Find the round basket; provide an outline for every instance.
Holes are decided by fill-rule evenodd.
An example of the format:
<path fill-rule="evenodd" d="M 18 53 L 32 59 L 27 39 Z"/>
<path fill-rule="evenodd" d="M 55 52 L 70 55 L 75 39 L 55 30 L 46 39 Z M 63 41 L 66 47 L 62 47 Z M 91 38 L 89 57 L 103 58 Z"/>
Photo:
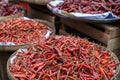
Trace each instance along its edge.
<path fill-rule="evenodd" d="M 24 47 L 28 47 L 30 45 L 26 43 L 27 44 L 15 45 L 0 45 L 0 51 L 15 51 L 19 49 Z M 35 20 L 46 25 L 50 27 L 52 32 L 51 35 L 54 35 L 55 33 L 55 28 L 52 24 L 52 23 L 49 22 L 44 20 L 36 19 L 32 19 Z"/>
<path fill-rule="evenodd" d="M 7 74 L 9 79 L 11 80 L 15 80 L 15 79 L 12 75 L 9 69 L 9 66 L 12 58 L 12 61 L 14 56 L 14 60 L 16 56 L 17 57 L 16 55 L 19 50 L 17 51 L 10 56 L 7 62 Z M 118 79 L 120 72 L 120 63 L 116 68 L 116 73 L 114 75 L 111 80 L 118 80 Z M 111 57 L 114 61 L 119 62 L 119 59 L 118 58 L 113 52 L 109 51 L 105 48 L 103 47 L 100 48 L 103 50 L 107 50 L 109 52 L 110 52 Z M 20 50 L 22 50 L 21 48 Z M 27 50 L 26 48 L 25 50 Z"/>
<path fill-rule="evenodd" d="M 54 0 L 20 0 L 22 1 L 34 4 L 41 5 L 45 5 L 49 2 Z"/>
<path fill-rule="evenodd" d="M 14 5 L 17 7 L 21 9 L 21 13 L 16 14 L 14 15 L 4 16 L 0 16 L 0 21 L 8 20 L 9 19 L 22 17 L 26 15 L 26 11 L 25 8 L 17 5 Z"/>

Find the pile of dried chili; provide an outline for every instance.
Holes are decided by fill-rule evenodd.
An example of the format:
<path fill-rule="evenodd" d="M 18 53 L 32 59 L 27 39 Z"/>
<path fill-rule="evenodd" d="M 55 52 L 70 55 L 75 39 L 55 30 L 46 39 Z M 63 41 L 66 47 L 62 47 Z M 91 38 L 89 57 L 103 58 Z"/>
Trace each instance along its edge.
<path fill-rule="evenodd" d="M 47 36 L 51 35 L 50 34 L 52 32 L 50 27 L 43 23 L 39 22 L 35 20 L 30 20 L 32 19 L 27 20 L 22 17 L 21 18 L 17 18 L 9 20 L 2 22 L 0 22 L 0 42 L 13 42 L 14 44 L 18 44 L 33 43 L 38 43 L 43 40 L 47 38 Z M 46 35 L 48 34 L 49 34 L 50 35 Z"/>
<path fill-rule="evenodd" d="M 23 11 L 23 9 L 17 6 L 16 6 L 13 4 L 5 2 L 1 2 L 0 5 L 0 16 L 5 16 L 14 15 L 20 13 L 24 12 Z"/>
<path fill-rule="evenodd" d="M 62 0 L 65 1 L 60 3 L 55 7 L 57 7 L 61 10 L 63 10 L 69 12 L 78 12 L 82 13 L 95 14 L 102 13 L 110 11 L 114 13 L 116 15 L 120 17 L 120 0 Z"/>
<path fill-rule="evenodd" d="M 70 36 L 56 36 L 54 37 L 49 37 L 45 42 L 37 44 L 33 46 L 30 46 L 28 50 L 27 51 L 17 52 L 16 54 L 17 56 L 18 57 L 13 60 L 13 64 L 11 64 L 9 65 L 9 69 L 12 74 L 15 78 L 17 80 L 111 80 L 115 73 L 116 67 L 119 63 L 113 60 L 115 59 L 111 58 L 110 53 L 106 51 L 101 49 L 100 46 L 95 45 L 95 44 L 88 41 L 88 40 Z"/>

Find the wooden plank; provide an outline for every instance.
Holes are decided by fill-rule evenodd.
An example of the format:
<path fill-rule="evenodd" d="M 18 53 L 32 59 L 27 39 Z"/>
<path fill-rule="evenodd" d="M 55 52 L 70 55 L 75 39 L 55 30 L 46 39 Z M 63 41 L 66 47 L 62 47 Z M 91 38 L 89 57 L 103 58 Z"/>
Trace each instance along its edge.
<path fill-rule="evenodd" d="M 94 28 L 84 23 L 79 23 L 81 22 L 77 21 L 66 19 L 61 19 L 61 22 L 66 25 L 68 25 L 68 26 L 73 28 L 91 37 L 105 44 L 107 44 L 108 38 L 109 40 L 109 35 L 108 34 Z"/>
<path fill-rule="evenodd" d="M 96 26 L 97 28 L 97 26 L 105 29 L 111 31 L 119 29 L 120 26 L 116 26 L 107 24 L 95 24 Z"/>
<path fill-rule="evenodd" d="M 93 24 L 93 26 L 106 30 L 104 32 L 108 34 L 109 36 L 110 34 L 110 39 L 112 39 L 120 36 L 120 26 L 119 25 L 115 25 L 105 24 Z"/>
<path fill-rule="evenodd" d="M 116 38 L 115 38 L 108 41 L 107 47 L 109 50 L 113 50 L 118 49 L 120 48 L 120 37 Z"/>
<path fill-rule="evenodd" d="M 94 26 L 99 28 L 104 29 L 107 34 L 111 34 L 109 33 L 116 30 L 119 30 L 120 28 L 119 29 L 120 26 L 118 25 L 105 24 L 93 24 Z"/>
<path fill-rule="evenodd" d="M 119 29 L 112 31 L 109 33 L 110 37 L 110 39 L 111 39 L 115 38 L 120 37 L 120 27 Z"/>

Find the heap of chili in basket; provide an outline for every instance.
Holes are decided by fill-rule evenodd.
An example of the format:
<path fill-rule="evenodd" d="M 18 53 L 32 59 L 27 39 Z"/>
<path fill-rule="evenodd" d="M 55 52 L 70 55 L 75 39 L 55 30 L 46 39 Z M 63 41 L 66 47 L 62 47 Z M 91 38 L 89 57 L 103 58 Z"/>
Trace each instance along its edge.
<path fill-rule="evenodd" d="M 13 64 L 11 64 L 9 65 L 9 69 L 12 74 L 15 78 L 17 80 L 111 80 L 115 73 L 116 67 L 119 63 L 114 61 L 114 60 L 110 55 L 110 53 L 106 51 L 101 49 L 101 47 L 94 44 L 85 39 L 77 38 L 69 36 L 68 37 L 64 36 L 57 36 L 53 37 L 49 37 L 45 42 L 34 45 L 35 46 L 30 46 L 28 50 L 26 51 L 18 52 L 16 53 L 17 57 L 13 60 Z"/>
<path fill-rule="evenodd" d="M 110 11 L 114 13 L 116 15 L 120 17 L 120 0 L 62 0 L 65 1 L 60 3 L 55 7 L 57 7 L 61 10 L 63 10 L 69 12 L 78 12 L 82 13 L 95 14 L 102 13 Z"/>
<path fill-rule="evenodd" d="M 49 28 L 46 24 L 38 22 L 39 21 L 28 19 L 30 20 L 27 20 L 22 17 L 23 18 L 17 18 L 9 20 L 2 22 L 0 22 L 0 42 L 15 42 L 13 43 L 18 44 L 33 43 L 38 43 L 46 38 L 46 33 L 47 35 L 48 31 L 51 31 L 50 26 Z"/>
<path fill-rule="evenodd" d="M 21 7 L 16 6 L 13 4 L 5 2 L 1 2 L 0 5 L 0 16 L 5 16 L 14 15 L 20 13 L 24 12 L 23 11 L 23 9 L 19 8 Z"/>

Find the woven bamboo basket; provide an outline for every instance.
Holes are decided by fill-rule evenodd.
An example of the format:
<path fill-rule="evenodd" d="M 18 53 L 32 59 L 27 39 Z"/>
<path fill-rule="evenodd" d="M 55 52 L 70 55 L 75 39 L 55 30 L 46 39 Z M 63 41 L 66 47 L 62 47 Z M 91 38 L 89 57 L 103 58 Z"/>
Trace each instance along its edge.
<path fill-rule="evenodd" d="M 5 16 L 0 16 L 0 21 L 2 21 L 14 18 L 18 18 L 26 15 L 26 11 L 25 8 L 17 5 L 15 6 L 21 9 L 21 12 L 17 14 L 13 15 Z"/>
<path fill-rule="evenodd" d="M 7 62 L 7 74 L 9 79 L 11 80 L 15 80 L 14 76 L 12 74 L 9 69 L 9 65 L 12 64 L 10 62 L 12 58 L 16 56 L 17 57 L 16 55 L 18 51 L 16 51 L 16 52 L 12 54 L 9 58 Z M 111 80 L 120 80 L 118 78 L 120 75 L 119 76 L 120 72 L 120 63 L 116 68 L 115 73 Z M 106 48 L 102 47 L 101 48 L 102 50 L 106 50 L 106 51 L 110 52 L 111 57 L 115 62 L 119 62 L 119 60 L 117 56 L 112 52 L 107 50 Z"/>
<path fill-rule="evenodd" d="M 41 5 L 45 5 L 49 2 L 54 0 L 20 0 L 22 1 L 34 4 Z"/>
<path fill-rule="evenodd" d="M 0 51 L 15 51 L 21 48 L 25 47 L 25 48 L 29 46 L 29 44 L 27 42 L 26 44 L 14 45 L 0 45 Z M 46 25 L 51 28 L 52 33 L 50 34 L 53 35 L 55 34 L 55 29 L 54 25 L 53 25 L 49 22 L 44 20 L 36 19 L 32 19 L 35 20 Z"/>

